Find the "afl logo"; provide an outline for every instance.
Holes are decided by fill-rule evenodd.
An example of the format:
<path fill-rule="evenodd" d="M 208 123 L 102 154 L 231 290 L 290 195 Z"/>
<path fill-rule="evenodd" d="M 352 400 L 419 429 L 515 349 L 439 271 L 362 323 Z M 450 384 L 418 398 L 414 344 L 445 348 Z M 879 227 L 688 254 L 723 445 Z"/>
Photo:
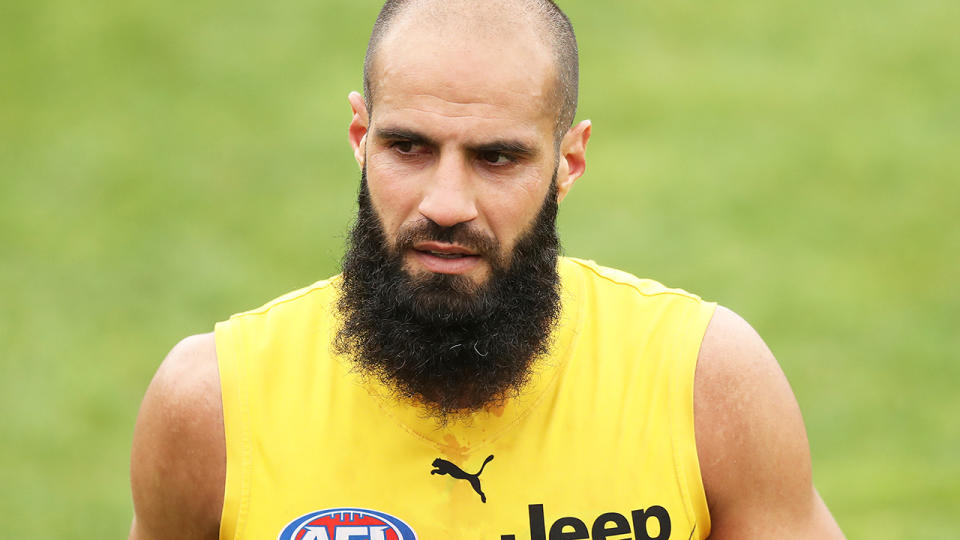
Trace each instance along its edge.
<path fill-rule="evenodd" d="M 309 513 L 298 518 L 289 523 L 278 536 L 278 540 L 417 540 L 417 536 L 409 526 L 398 518 L 373 510 L 354 508 L 336 508 Z"/>

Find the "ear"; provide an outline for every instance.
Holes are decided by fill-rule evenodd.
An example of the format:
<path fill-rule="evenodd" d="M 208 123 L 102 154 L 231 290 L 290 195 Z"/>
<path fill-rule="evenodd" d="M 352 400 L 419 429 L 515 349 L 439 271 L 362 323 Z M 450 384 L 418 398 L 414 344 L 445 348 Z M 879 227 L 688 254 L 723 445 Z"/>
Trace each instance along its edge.
<path fill-rule="evenodd" d="M 363 97 L 357 92 L 351 92 L 348 96 L 348 100 L 351 106 L 353 116 L 348 129 L 348 136 L 350 144 L 354 151 L 354 155 L 357 162 L 362 170 L 364 166 L 366 133 L 367 134 L 369 123 L 369 117 Z"/>
<path fill-rule="evenodd" d="M 560 159 L 557 176 L 558 190 L 558 202 L 563 200 L 575 182 L 585 171 L 585 150 L 591 134 L 592 126 L 590 120 L 583 120 L 566 132 L 561 142 L 560 149 Z"/>

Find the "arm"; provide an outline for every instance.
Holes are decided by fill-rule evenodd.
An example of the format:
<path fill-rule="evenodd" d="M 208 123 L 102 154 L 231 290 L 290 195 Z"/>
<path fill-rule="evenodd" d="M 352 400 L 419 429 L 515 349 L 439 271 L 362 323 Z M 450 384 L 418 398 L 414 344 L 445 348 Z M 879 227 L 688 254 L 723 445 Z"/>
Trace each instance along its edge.
<path fill-rule="evenodd" d="M 696 437 L 703 481 L 712 521 L 711 540 L 735 539 L 840 539 L 843 535 L 812 483 L 811 464 L 807 437 L 798 405 L 785 377 L 773 356 L 756 332 L 742 319 L 730 310 L 719 307 L 708 327 L 701 347 L 695 379 L 694 404 Z"/>
<path fill-rule="evenodd" d="M 223 497 L 226 461 L 221 396 L 214 338 L 213 333 L 187 338 L 174 347 L 161 365 L 146 392 L 135 427 L 131 461 L 131 480 L 135 515 L 130 534 L 130 540 L 202 540 L 218 538 Z"/>

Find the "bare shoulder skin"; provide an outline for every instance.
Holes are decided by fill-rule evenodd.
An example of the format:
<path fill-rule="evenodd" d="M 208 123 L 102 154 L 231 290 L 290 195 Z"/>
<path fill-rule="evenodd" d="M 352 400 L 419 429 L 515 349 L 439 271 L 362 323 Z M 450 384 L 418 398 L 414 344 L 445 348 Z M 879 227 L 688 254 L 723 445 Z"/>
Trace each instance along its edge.
<path fill-rule="evenodd" d="M 212 333 L 185 338 L 173 348 L 161 365 L 146 392 L 135 427 L 131 463 L 131 478 L 135 515 L 130 534 L 130 540 L 204 540 L 217 538 L 223 499 L 226 460 L 220 386 L 214 337 Z"/>
<path fill-rule="evenodd" d="M 696 373 L 694 403 L 696 436 L 702 475 L 712 522 L 711 540 L 736 539 L 839 539 L 845 537 L 813 485 L 808 441 L 798 404 L 784 374 L 764 342 L 744 320 L 728 309 L 719 307 L 709 325 L 701 349 Z"/>

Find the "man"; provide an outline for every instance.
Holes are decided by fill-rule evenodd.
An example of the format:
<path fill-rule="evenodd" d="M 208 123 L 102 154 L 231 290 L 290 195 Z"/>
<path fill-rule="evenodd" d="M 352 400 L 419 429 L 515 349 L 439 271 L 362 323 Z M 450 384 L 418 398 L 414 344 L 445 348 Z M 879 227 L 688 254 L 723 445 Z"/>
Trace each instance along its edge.
<path fill-rule="evenodd" d="M 135 513 L 131 539 L 274 538 L 295 540 L 481 538 L 548 540 L 590 538 L 841 538 L 841 532 L 812 485 L 807 440 L 797 404 L 777 363 L 755 332 L 740 317 L 694 296 L 585 261 L 560 257 L 554 224 L 557 206 L 584 171 L 590 122 L 573 124 L 577 91 L 577 48 L 567 18 L 548 0 L 417 0 L 386 3 L 374 28 L 365 64 L 364 97 L 352 93 L 349 138 L 362 173 L 358 214 L 341 274 L 218 324 L 215 333 L 187 338 L 170 352 L 147 391 L 136 428 L 131 465 Z"/>

